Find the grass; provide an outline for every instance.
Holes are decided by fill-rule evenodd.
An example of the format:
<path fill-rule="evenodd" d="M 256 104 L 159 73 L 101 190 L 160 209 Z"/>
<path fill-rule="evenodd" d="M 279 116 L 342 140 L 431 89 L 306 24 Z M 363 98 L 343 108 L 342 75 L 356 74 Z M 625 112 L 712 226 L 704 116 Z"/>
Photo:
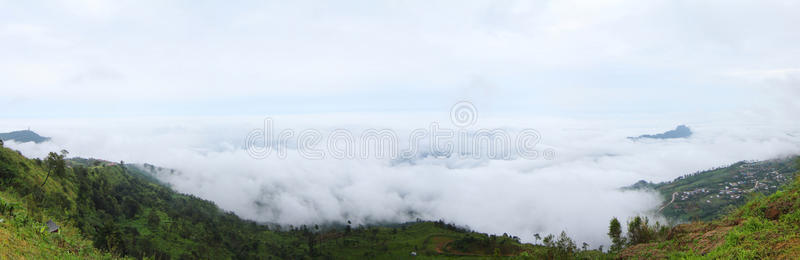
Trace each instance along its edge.
<path fill-rule="evenodd" d="M 665 183 L 643 185 L 644 188 L 654 189 L 660 192 L 665 203 L 670 201 L 674 192 L 680 193 L 702 189 L 706 189 L 707 193 L 689 195 L 688 200 L 681 200 L 680 196 L 661 212 L 673 222 L 686 222 L 692 220 L 710 221 L 723 216 L 752 200 L 754 195 L 763 193 L 769 195 L 779 189 L 775 188 L 792 182 L 794 172 L 799 169 L 793 164 L 797 157 L 792 157 L 751 163 L 741 162 L 729 166 L 687 175 Z M 719 191 L 724 189 L 729 183 L 743 181 L 744 183 L 731 188 L 739 188 L 742 192 L 732 194 L 740 197 L 731 199 L 731 194 L 720 194 Z M 766 189 L 761 188 L 754 192 L 750 192 L 757 179 L 761 185 L 767 185 Z M 779 173 L 780 177 L 776 176 L 774 172 Z"/>
<path fill-rule="evenodd" d="M 40 186 L 47 173 L 41 162 L 27 159 L 12 150 L 0 148 L 0 216 L 0 259 L 41 258 L 74 259 L 111 259 L 123 254 L 134 257 L 183 258 L 326 259 L 390 259 L 407 258 L 414 252 L 421 259 L 438 258 L 484 259 L 498 257 L 546 259 L 606 259 L 618 256 L 622 258 L 740 259 L 761 258 L 800 258 L 800 180 L 769 196 L 758 196 L 726 217 L 711 222 L 697 222 L 675 226 L 663 240 L 629 247 L 615 256 L 595 250 L 581 250 L 565 235 L 557 237 L 550 247 L 523 243 L 514 237 L 489 235 L 470 231 L 442 221 L 420 221 L 402 224 L 364 227 L 340 226 L 314 227 L 295 227 L 290 230 L 271 228 L 241 219 L 231 213 L 222 211 L 212 203 L 189 195 L 179 194 L 157 183 L 135 167 L 109 166 L 70 161 L 72 167 L 59 176 L 52 176 L 45 186 Z M 60 233 L 43 232 L 44 223 L 50 218 L 62 226 Z"/>
<path fill-rule="evenodd" d="M 800 259 L 800 179 L 796 179 L 781 190 L 769 196 L 757 196 L 730 214 L 718 220 L 707 222 L 694 222 L 673 227 L 667 240 L 645 244 L 636 245 L 625 249 L 620 255 L 623 258 L 661 258 L 696 259 Z"/>
<path fill-rule="evenodd" d="M 50 233 L 45 229 L 45 224 L 30 217 L 29 211 L 14 197 L 2 191 L 0 198 L 0 217 L 3 221 L 0 225 L 0 259 L 103 259 L 110 259 L 119 258 L 102 252 L 93 247 L 91 241 L 86 240 L 78 230 L 68 225 L 62 225 L 57 233 Z"/>
<path fill-rule="evenodd" d="M 0 148 L 0 197 L 3 201 L 0 209 L 12 204 L 15 210 L 0 210 L 0 238 L 0 259 L 35 258 L 56 258 L 61 259 L 80 258 L 105 259 L 123 255 L 147 258 L 255 258 L 259 259 L 280 258 L 305 259 L 312 258 L 361 259 L 365 258 L 392 259 L 409 257 L 413 251 L 421 258 L 484 258 L 499 255 L 505 256 L 546 255 L 549 251 L 545 247 L 522 243 L 517 239 L 505 236 L 493 236 L 474 232 L 441 222 L 421 221 L 408 223 L 366 227 L 329 226 L 320 228 L 296 227 L 290 230 L 273 228 L 240 219 L 231 213 L 222 211 L 212 203 L 189 195 L 179 194 L 158 183 L 145 172 L 132 166 L 110 165 L 102 161 L 87 159 L 70 159 L 63 173 L 52 175 L 45 185 L 41 186 L 47 174 L 44 162 L 28 159 L 10 149 Z M 43 233 L 41 229 L 49 218 L 62 225 L 61 234 Z M 467 245 L 456 249 L 454 244 Z"/>

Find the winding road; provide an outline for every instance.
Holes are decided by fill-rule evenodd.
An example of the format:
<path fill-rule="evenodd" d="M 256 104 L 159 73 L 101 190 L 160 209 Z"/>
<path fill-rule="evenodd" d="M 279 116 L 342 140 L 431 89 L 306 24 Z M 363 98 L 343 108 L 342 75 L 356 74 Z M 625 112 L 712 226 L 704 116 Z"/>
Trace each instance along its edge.
<path fill-rule="evenodd" d="M 658 211 L 659 213 L 665 208 L 675 201 L 676 195 L 677 197 L 678 192 L 674 192 L 672 195 L 672 197 L 671 201 L 664 205 L 665 206 L 660 207 Z M 759 180 L 756 180 L 755 184 L 753 188 L 749 190 L 749 192 L 753 192 L 757 189 L 759 184 Z"/>
<path fill-rule="evenodd" d="M 672 195 L 672 198 L 670 202 L 663 206 L 659 208 L 658 212 L 660 212 L 666 207 L 672 203 L 673 203 L 675 199 L 677 194 L 678 194 L 678 192 L 674 192 Z"/>

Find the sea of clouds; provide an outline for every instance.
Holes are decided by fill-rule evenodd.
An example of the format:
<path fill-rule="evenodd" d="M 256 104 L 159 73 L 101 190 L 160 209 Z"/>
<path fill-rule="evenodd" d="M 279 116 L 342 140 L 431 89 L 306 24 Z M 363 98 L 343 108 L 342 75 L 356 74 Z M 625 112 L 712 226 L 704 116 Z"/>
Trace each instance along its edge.
<path fill-rule="evenodd" d="M 442 219 L 483 232 L 515 235 L 532 242 L 534 233 L 549 234 L 564 230 L 577 240 L 587 242 L 594 246 L 609 243 L 605 234 L 611 217 L 624 219 L 640 214 L 657 218 L 653 212 L 663 201 L 657 194 L 640 191 L 621 191 L 620 187 L 632 184 L 639 180 L 666 181 L 682 175 L 743 160 L 762 160 L 800 153 L 800 129 L 789 125 L 750 124 L 739 122 L 688 122 L 694 133 L 687 139 L 631 141 L 625 137 L 666 131 L 683 122 L 664 120 L 608 120 L 549 118 L 482 118 L 473 128 L 500 129 L 511 132 L 532 127 L 542 135 L 536 149 L 549 149 L 556 152 L 547 158 L 468 158 L 425 156 L 425 148 L 420 149 L 420 156 L 398 160 L 371 157 L 310 159 L 300 155 L 291 146 L 283 159 L 274 153 L 262 159 L 253 158 L 243 147 L 245 138 L 254 129 L 262 129 L 264 117 L 196 117 L 192 118 L 162 118 L 5 120 L 2 129 L 12 130 L 34 125 L 32 130 L 54 139 L 41 144 L 8 142 L 7 146 L 20 150 L 28 157 L 44 157 L 47 152 L 68 149 L 71 156 L 90 157 L 129 163 L 147 163 L 176 170 L 175 174 L 161 173 L 156 176 L 176 190 L 213 201 L 221 207 L 248 219 L 285 225 L 352 222 L 358 224 L 413 221 L 418 218 L 433 220 Z M 391 129 L 401 137 L 414 128 L 424 128 L 434 121 L 448 127 L 447 116 L 427 114 L 401 115 L 369 114 L 319 114 L 270 117 L 277 129 L 315 129 L 326 133 L 336 129 L 346 129 L 356 134 L 366 129 Z"/>
<path fill-rule="evenodd" d="M 442 219 L 483 232 L 515 235 L 532 242 L 534 233 L 557 233 L 564 230 L 575 239 L 596 245 L 609 243 L 605 235 L 609 218 L 652 213 L 662 202 L 658 194 L 618 190 L 641 179 L 656 182 L 742 160 L 760 160 L 800 153 L 800 130 L 800 66 L 797 62 L 797 4 L 789 1 L 725 2 L 627 1 L 474 1 L 407 3 L 364 2 L 352 3 L 287 2 L 223 4 L 194 4 L 139 1 L 67 1 L 44 5 L 20 1 L 3 5 L 8 15 L 0 16 L 0 104 L 0 133 L 29 128 L 53 140 L 42 144 L 6 142 L 31 158 L 67 148 L 72 156 L 151 164 L 178 171 L 157 176 L 177 190 L 207 199 L 245 218 L 287 225 L 352 222 L 360 224 Z M 270 116 L 277 129 L 313 129 L 327 134 L 341 128 L 357 133 L 367 129 L 392 129 L 400 138 L 435 121 L 448 127 L 449 111 L 419 113 L 447 106 L 452 99 L 467 99 L 502 115 L 482 114 L 469 130 L 498 128 L 513 134 L 530 127 L 542 135 L 536 149 L 553 151 L 550 158 L 461 158 L 434 156 L 430 149 L 400 160 L 370 157 L 312 160 L 293 152 L 297 145 L 289 143 L 286 157 L 253 158 L 243 147 L 246 138 Z M 665 132 L 683 123 L 695 133 L 688 139 L 631 141 L 625 137 Z M 165 117 L 181 115 L 234 115 L 266 112 L 277 114 L 363 111 L 406 111 L 402 113 L 353 113 L 203 117 Z"/>

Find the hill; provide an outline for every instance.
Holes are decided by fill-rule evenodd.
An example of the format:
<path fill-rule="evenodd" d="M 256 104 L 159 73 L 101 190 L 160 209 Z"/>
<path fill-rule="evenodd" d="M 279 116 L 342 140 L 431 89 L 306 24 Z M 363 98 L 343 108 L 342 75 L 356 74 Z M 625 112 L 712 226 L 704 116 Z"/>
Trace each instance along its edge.
<path fill-rule="evenodd" d="M 67 153 L 51 153 L 45 160 L 24 158 L 20 153 L 0 146 L 0 198 L 3 202 L 0 215 L 1 258 L 31 257 L 40 258 L 107 258 L 126 257 L 168 259 L 201 258 L 224 259 L 297 259 L 320 258 L 346 259 L 365 258 L 398 258 L 412 255 L 445 258 L 455 257 L 528 256 L 542 258 L 601 258 L 607 255 L 586 245 L 579 249 L 576 243 L 564 233 L 559 236 L 550 235 L 545 237 L 542 245 L 521 243 L 519 238 L 506 235 L 498 236 L 479 233 L 441 221 L 424 221 L 378 226 L 356 226 L 349 223 L 292 227 L 286 227 L 244 220 L 232 213 L 223 211 L 211 202 L 189 195 L 178 193 L 159 183 L 139 167 L 93 159 L 66 159 Z M 61 226 L 59 233 L 48 233 L 43 229 L 47 220 L 53 220 Z"/>
<path fill-rule="evenodd" d="M 666 139 L 683 138 L 687 138 L 691 136 L 692 132 L 690 128 L 684 125 L 678 125 L 674 130 L 670 130 L 662 133 L 649 135 L 649 134 L 641 135 L 637 137 L 627 137 L 630 139 L 635 140 L 644 138 L 657 139 Z"/>
<path fill-rule="evenodd" d="M 676 222 L 686 222 L 692 220 L 702 220 L 709 221 L 724 215 L 745 204 L 753 194 L 761 194 L 768 195 L 776 192 L 782 185 L 792 182 L 794 174 L 798 169 L 794 163 L 798 156 L 777 159 L 754 162 L 739 162 L 729 166 L 690 174 L 676 178 L 672 181 L 654 184 L 645 181 L 641 181 L 625 189 L 650 189 L 658 191 L 663 197 L 663 204 L 660 211 L 663 215 Z"/>
<path fill-rule="evenodd" d="M 41 136 L 33 131 L 27 130 L 22 130 L 20 131 L 14 131 L 6 133 L 0 133 L 0 140 L 5 141 L 13 141 L 21 143 L 28 142 L 40 143 L 45 142 L 50 140 L 52 138 L 46 137 Z"/>
<path fill-rule="evenodd" d="M 73 223 L 63 221 L 62 215 L 67 213 L 66 209 L 60 210 L 52 205 L 57 199 L 66 196 L 71 196 L 75 194 L 62 192 L 70 189 L 59 182 L 51 182 L 31 194 L 22 196 L 18 193 L 27 191 L 29 187 L 37 187 L 36 183 L 40 183 L 44 175 L 32 160 L 25 159 L 17 153 L 0 146 L 0 259 L 22 259 L 26 258 L 43 259 L 53 258 L 64 259 L 105 259 L 116 258 L 112 254 L 96 249 L 93 245 L 91 240 L 87 239 Z M 46 228 L 46 221 L 54 218 L 60 227 L 57 232 L 51 233 Z M 57 190 L 62 190 L 57 193 L 63 195 L 45 201 L 41 194 L 52 194 Z M 51 206 L 53 210 L 42 210 L 44 205 Z"/>
<path fill-rule="evenodd" d="M 356 226 L 350 223 L 287 227 L 244 220 L 232 213 L 223 211 L 211 202 L 189 195 L 178 193 L 159 183 L 146 172 L 150 165 L 140 167 L 94 159 L 66 158 L 67 152 L 52 153 L 45 159 L 27 159 L 18 152 L 0 146 L 0 258 L 78 258 L 107 259 L 124 257 L 165 259 L 202 258 L 225 259 L 360 259 L 396 259 L 411 256 L 434 258 L 477 258 L 498 257 L 578 259 L 642 258 L 798 258 L 800 252 L 800 180 L 788 184 L 768 197 L 757 195 L 747 204 L 716 220 L 683 224 L 672 227 L 648 223 L 647 219 L 635 218 L 628 221 L 627 235 L 618 241 L 611 252 L 590 249 L 588 244 L 579 245 L 565 234 L 544 236 L 540 244 L 521 243 L 518 237 L 480 233 L 442 221 L 417 221 L 406 223 L 375 226 Z M 759 162 L 744 162 L 706 172 L 689 175 L 669 183 L 655 184 L 644 182 L 637 183 L 637 188 L 653 188 L 667 191 L 701 187 L 727 181 L 730 176 L 762 176 L 755 173 L 777 169 L 783 175 L 791 161 L 787 159 Z M 60 226 L 58 232 L 50 233 L 45 225 L 50 219 Z"/>
<path fill-rule="evenodd" d="M 796 259 L 800 258 L 800 178 L 795 180 L 770 196 L 757 196 L 746 204 L 720 219 L 704 222 L 696 222 L 678 225 L 670 229 L 664 238 L 630 246 L 622 250 L 618 256 L 622 258 L 638 259 L 651 258 L 696 258 L 719 259 Z"/>

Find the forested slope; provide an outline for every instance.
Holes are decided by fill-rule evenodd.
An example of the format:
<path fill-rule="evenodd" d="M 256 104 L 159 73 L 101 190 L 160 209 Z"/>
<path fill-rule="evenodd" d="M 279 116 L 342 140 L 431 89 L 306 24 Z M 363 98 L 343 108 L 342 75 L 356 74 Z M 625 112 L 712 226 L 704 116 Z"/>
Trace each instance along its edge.
<path fill-rule="evenodd" d="M 619 256 L 623 258 L 685 258 L 732 259 L 800 259 L 800 179 L 795 179 L 787 185 L 769 196 L 757 195 L 743 206 L 736 209 L 731 213 L 713 221 L 701 221 L 678 225 L 669 229 L 662 237 L 654 236 L 651 240 L 631 245 L 620 252 Z"/>
<path fill-rule="evenodd" d="M 192 196 L 175 192 L 136 167 L 101 160 L 76 158 L 66 159 L 68 152 L 52 153 L 44 160 L 29 159 L 10 149 L 0 147 L 0 197 L 5 208 L 0 213 L 0 217 L 5 219 L 0 228 L 2 256 L 13 258 L 24 256 L 39 258 L 101 258 L 126 257 L 164 259 L 228 259 L 391 258 L 405 257 L 410 255 L 444 257 L 526 256 L 535 257 L 594 258 L 609 256 L 585 246 L 581 248 L 565 234 L 545 236 L 543 245 L 522 244 L 518 238 L 506 235 L 496 236 L 473 232 L 465 228 L 439 221 L 423 221 L 381 226 L 356 226 L 343 219 L 344 224 L 323 226 L 277 227 L 241 219 L 232 213 L 223 211 L 211 202 Z M 45 222 L 52 219 L 62 227 L 58 233 L 50 233 L 42 229 Z"/>

